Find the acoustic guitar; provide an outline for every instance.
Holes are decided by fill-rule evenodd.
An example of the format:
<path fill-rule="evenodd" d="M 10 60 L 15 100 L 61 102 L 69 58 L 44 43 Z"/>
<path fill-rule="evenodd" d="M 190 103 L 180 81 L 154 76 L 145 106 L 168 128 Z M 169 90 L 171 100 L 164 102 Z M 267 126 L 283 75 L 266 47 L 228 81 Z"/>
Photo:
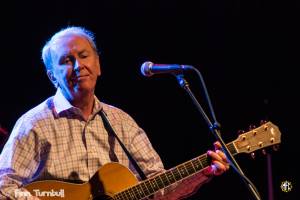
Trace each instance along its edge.
<path fill-rule="evenodd" d="M 31 194 L 38 197 L 42 200 L 90 200 L 94 199 L 105 200 L 138 200 L 143 199 L 152 195 L 158 191 L 186 178 L 198 172 L 202 169 L 210 165 L 209 159 L 206 154 L 204 154 L 191 160 L 181 164 L 156 176 L 140 182 L 136 178 L 134 174 L 126 167 L 117 163 L 109 163 L 102 166 L 93 177 L 90 181 L 81 184 L 69 183 L 61 181 L 50 180 L 34 182 L 24 186 Z M 245 133 L 241 134 L 233 141 L 225 145 L 234 156 L 241 153 L 251 153 L 257 150 L 272 146 L 277 146 L 281 141 L 281 134 L 277 126 L 271 122 L 267 122 L 260 126 Z M 27 196 L 26 192 L 19 194 L 19 196 Z"/>

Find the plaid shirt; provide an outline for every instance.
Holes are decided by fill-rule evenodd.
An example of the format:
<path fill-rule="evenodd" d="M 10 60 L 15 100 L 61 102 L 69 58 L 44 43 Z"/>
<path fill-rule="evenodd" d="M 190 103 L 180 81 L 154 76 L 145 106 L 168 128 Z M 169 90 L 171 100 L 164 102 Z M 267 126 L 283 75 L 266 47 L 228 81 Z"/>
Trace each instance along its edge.
<path fill-rule="evenodd" d="M 148 178 L 164 171 L 163 165 L 159 156 L 153 148 L 146 134 L 128 114 L 118 108 L 102 103 L 95 96 L 95 101 L 92 113 L 86 122 L 84 119 L 80 110 L 69 103 L 58 88 L 56 95 L 48 99 L 22 116 L 16 123 L 8 141 L 4 147 L 0 157 L 0 198 L 8 197 L 14 199 L 15 195 L 15 191 L 23 185 L 38 180 L 47 180 L 52 179 L 65 181 L 84 182 L 89 180 L 98 170 L 103 165 L 110 162 L 117 162 L 129 168 L 139 178 L 138 174 L 129 161 L 127 156 L 118 142 L 114 137 L 109 135 L 104 127 L 101 117 L 98 113 L 102 109 L 107 115 L 108 119 L 118 136 L 133 156 Z"/>

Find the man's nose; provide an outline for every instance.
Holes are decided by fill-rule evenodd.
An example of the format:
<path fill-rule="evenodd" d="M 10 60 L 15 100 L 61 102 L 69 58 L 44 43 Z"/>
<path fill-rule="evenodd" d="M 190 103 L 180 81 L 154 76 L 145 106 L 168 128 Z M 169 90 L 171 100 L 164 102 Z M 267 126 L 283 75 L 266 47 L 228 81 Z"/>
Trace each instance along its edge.
<path fill-rule="evenodd" d="M 83 64 L 79 59 L 75 59 L 74 66 L 74 71 L 79 71 L 83 68 Z"/>

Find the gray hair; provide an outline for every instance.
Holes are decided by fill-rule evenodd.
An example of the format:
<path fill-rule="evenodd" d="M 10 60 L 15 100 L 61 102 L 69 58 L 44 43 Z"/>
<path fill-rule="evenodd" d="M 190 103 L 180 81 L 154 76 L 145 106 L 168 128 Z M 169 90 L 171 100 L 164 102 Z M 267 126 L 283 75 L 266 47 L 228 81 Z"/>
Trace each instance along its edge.
<path fill-rule="evenodd" d="M 57 40 L 65 36 L 70 35 L 78 35 L 83 37 L 87 39 L 90 44 L 97 54 L 98 54 L 98 52 L 95 41 L 94 40 L 94 33 L 82 27 L 73 26 L 69 26 L 71 27 L 64 28 L 58 32 L 53 35 L 49 41 L 47 41 L 42 50 L 42 59 L 44 64 L 46 68 L 46 71 L 49 70 L 51 71 L 53 66 L 52 56 L 51 51 L 55 50 L 53 49 Z"/>

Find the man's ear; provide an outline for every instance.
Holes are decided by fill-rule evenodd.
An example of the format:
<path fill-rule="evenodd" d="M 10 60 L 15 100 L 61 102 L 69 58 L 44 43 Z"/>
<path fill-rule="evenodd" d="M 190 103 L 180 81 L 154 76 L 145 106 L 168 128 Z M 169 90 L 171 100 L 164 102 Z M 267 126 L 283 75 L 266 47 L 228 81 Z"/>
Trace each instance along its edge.
<path fill-rule="evenodd" d="M 57 89 L 58 86 L 58 82 L 54 75 L 52 71 L 48 70 L 47 71 L 47 75 L 50 80 Z"/>
<path fill-rule="evenodd" d="M 98 53 L 97 55 L 97 62 L 98 64 L 97 69 L 98 67 L 97 72 L 97 76 L 100 76 L 101 75 L 101 71 L 100 58 Z"/>

